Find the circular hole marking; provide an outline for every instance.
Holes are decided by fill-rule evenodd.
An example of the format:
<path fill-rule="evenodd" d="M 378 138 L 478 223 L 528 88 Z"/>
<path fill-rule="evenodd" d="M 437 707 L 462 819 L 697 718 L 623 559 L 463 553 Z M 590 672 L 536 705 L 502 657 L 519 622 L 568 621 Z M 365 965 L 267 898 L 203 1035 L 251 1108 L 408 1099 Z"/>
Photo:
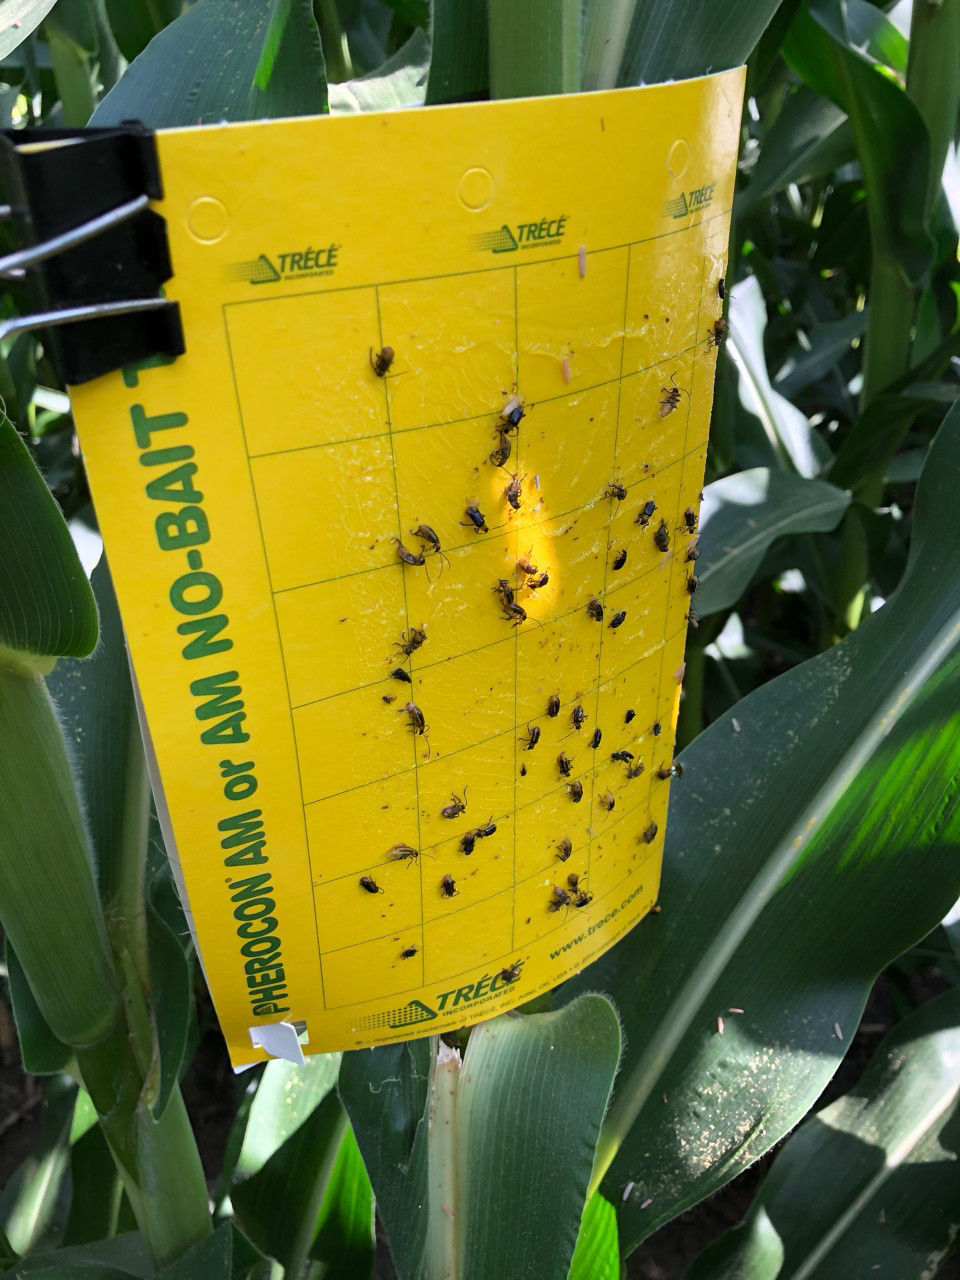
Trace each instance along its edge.
<path fill-rule="evenodd" d="M 667 157 L 667 170 L 675 178 L 679 178 L 686 170 L 689 164 L 690 154 L 690 148 L 688 142 L 684 139 L 678 139 L 670 147 Z"/>
<path fill-rule="evenodd" d="M 195 199 L 188 208 L 186 216 L 187 228 L 194 239 L 203 244 L 213 244 L 219 241 L 227 231 L 228 217 L 226 209 L 222 203 L 214 197 L 203 196 Z"/>
<path fill-rule="evenodd" d="M 487 169 L 480 167 L 471 167 L 465 171 L 459 183 L 457 193 L 461 203 L 470 211 L 478 212 L 488 207 L 493 198 L 495 185 L 493 177 Z"/>

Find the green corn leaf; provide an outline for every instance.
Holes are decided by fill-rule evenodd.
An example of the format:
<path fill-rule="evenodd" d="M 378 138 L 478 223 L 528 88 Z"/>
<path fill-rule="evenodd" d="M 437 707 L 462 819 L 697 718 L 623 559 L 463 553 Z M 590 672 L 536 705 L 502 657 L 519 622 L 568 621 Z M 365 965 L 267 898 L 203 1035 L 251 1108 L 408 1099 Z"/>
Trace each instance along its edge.
<path fill-rule="evenodd" d="M 742 217 L 761 200 L 793 183 L 830 175 L 841 165 L 852 160 L 855 154 L 852 133 L 845 112 L 823 96 L 802 85 L 789 95 L 762 142 L 757 162 L 750 174 L 750 186 L 738 197 L 737 216 Z"/>
<path fill-rule="evenodd" d="M 62 1250 L 50 1255 L 40 1255 L 26 1259 L 8 1274 L 12 1280 L 19 1280 L 23 1277 L 34 1275 L 43 1280 L 130 1280 L 130 1273 L 97 1262 L 75 1257 L 73 1251 Z"/>
<path fill-rule="evenodd" d="M 0 1266 L 5 1270 L 13 1267 L 18 1260 L 18 1255 L 11 1245 L 4 1232 L 0 1229 Z"/>
<path fill-rule="evenodd" d="M 626 1253 L 660 1225 L 715 1190 L 766 1151 L 803 1116 L 828 1081 L 849 1042 L 876 974 L 893 958 L 933 928 L 960 894 L 960 791 L 960 737 L 955 728 L 960 700 L 960 578 L 942 570 L 960 554 L 960 537 L 951 496 L 960 462 L 960 404 L 949 412 L 932 447 L 916 496 L 913 539 L 904 580 L 885 606 L 836 647 L 756 690 L 713 724 L 683 753 L 684 774 L 672 788 L 660 914 L 652 916 L 572 984 L 573 989 L 605 989 L 622 1009 L 628 1051 L 597 1157 L 604 1194 L 617 1208 L 622 1246 Z"/>
<path fill-rule="evenodd" d="M 955 3 L 929 3 L 912 6 L 906 85 L 907 95 L 916 106 L 926 126 L 930 143 L 930 158 L 926 196 L 926 212 L 933 215 L 940 192 L 948 180 L 945 165 L 950 149 L 956 145 L 956 125 L 960 100 L 960 78 L 956 74 L 956 53 L 960 43 L 960 7 Z"/>
<path fill-rule="evenodd" d="M 856 311 L 836 321 L 826 321 L 813 326 L 807 331 L 808 344 L 803 347 L 797 345 L 787 354 L 775 381 L 776 390 L 789 398 L 826 375 L 851 350 L 851 344 L 863 334 L 867 321 L 868 311 Z"/>
<path fill-rule="evenodd" d="M 596 1141 L 620 1054 L 620 1028 L 613 1007 L 601 996 L 585 996 L 555 1013 L 498 1018 L 475 1027 L 468 1045 L 461 1079 L 457 1121 L 457 1202 L 453 1206 L 463 1280 L 485 1280 L 498 1274 L 565 1276 L 574 1252 Z M 523 1161 L 514 1163 L 516 1151 L 523 1151 Z"/>
<path fill-rule="evenodd" d="M 611 89 L 616 87 L 627 41 L 637 9 L 637 0 L 585 0 L 583 16 L 583 43 L 581 77 L 581 86 L 584 91 Z"/>
<path fill-rule="evenodd" d="M 150 793 L 119 612 L 105 558 L 101 558 L 90 579 L 100 617 L 102 642 L 92 656 L 82 661 L 63 659 L 46 680 L 70 750 L 94 854 L 101 898 L 113 905 L 121 895 L 126 858 L 143 856 L 141 846 L 146 840 Z"/>
<path fill-rule="evenodd" d="M 233 1273 L 235 1240 L 238 1234 L 233 1223 L 228 1221 L 222 1224 L 206 1239 L 193 1246 L 174 1262 L 158 1271 L 158 1280 L 230 1280 Z"/>
<path fill-rule="evenodd" d="M 258 90 L 264 91 L 268 89 L 272 78 L 283 41 L 285 30 L 291 14 L 291 0 L 276 0 L 271 13 L 270 22 L 264 38 L 260 58 L 254 76 L 254 82 Z"/>
<path fill-rule="evenodd" d="M 700 557 L 693 567 L 700 582 L 695 597 L 696 614 L 704 616 L 732 606 L 748 585 L 772 542 L 788 534 L 827 531 L 836 527 L 850 503 L 850 494 L 825 482 L 761 467 L 730 475 L 705 487 L 700 516 Z"/>
<path fill-rule="evenodd" d="M 90 121 L 94 126 L 113 125 L 133 117 L 152 127 L 194 125 L 201 123 L 318 114 L 327 111 L 326 75 L 318 31 L 309 0 L 268 0 L 255 6 L 230 0 L 198 0 L 185 13 L 153 39 L 101 103 Z M 290 10 L 279 37 L 277 24 L 284 11 Z"/>
<path fill-rule="evenodd" d="M 372 1274 L 375 1258 L 375 1235 L 373 1191 L 353 1132 L 349 1127 L 343 1137 L 320 1214 L 321 1224 L 310 1251 L 311 1257 L 323 1264 L 325 1280 L 364 1280 Z"/>
<path fill-rule="evenodd" d="M 99 41 L 96 23 L 91 0 L 59 0 L 55 10 L 48 21 L 57 27 L 63 39 L 68 40 L 81 55 L 94 56 L 98 51 Z"/>
<path fill-rule="evenodd" d="M 383 0 L 384 4 L 400 19 L 412 26 L 426 28 L 429 22 L 430 12 L 430 6 L 427 0 Z"/>
<path fill-rule="evenodd" d="M 30 1154 L 20 1165 L 0 1194 L 0 1228 L 15 1251 L 20 1254 L 55 1246 L 66 1222 L 69 1203 L 69 1168 L 71 1123 L 77 1096 L 77 1086 L 63 1076 L 49 1078 L 43 1084 L 45 1106 L 40 1136 Z"/>
<path fill-rule="evenodd" d="M 283 1144 L 297 1132 L 335 1085 L 340 1063 L 340 1054 L 310 1056 L 302 1066 L 279 1060 L 270 1061 L 264 1068 L 246 1119 L 242 1145 L 235 1166 L 237 1179 L 245 1179 L 258 1172 Z"/>
<path fill-rule="evenodd" d="M 96 889 L 88 844 L 61 732 L 42 681 L 0 669 L 0 742 L 8 745 L 0 754 L 0 922 L 15 950 L 45 1021 L 60 1040 L 74 1046 L 92 1044 L 112 1026 L 118 1006 L 118 987 Z"/>
<path fill-rule="evenodd" d="M 47 42 L 57 90 L 60 99 L 64 124 L 71 127 L 81 127 L 87 123 L 94 109 L 95 103 L 92 70 L 92 52 L 96 45 L 96 33 L 85 5 L 69 0 L 67 5 L 62 0 L 46 20 L 43 30 Z M 73 37 L 71 27 L 79 24 L 69 22 L 62 16 L 62 12 L 81 15 L 86 20 L 83 25 L 89 27 L 89 44 L 93 48 L 86 48 Z M 82 36 L 86 32 L 76 32 Z"/>
<path fill-rule="evenodd" d="M 490 96 L 497 99 L 575 92 L 580 88 L 581 57 L 581 0 L 540 0 L 537 5 L 519 4 L 514 0 L 487 0 L 489 21 Z"/>
<path fill-rule="evenodd" d="M 133 3 L 129 0 L 106 0 L 105 7 L 110 28 L 124 58 L 129 62 L 136 58 L 156 34 L 166 26 L 173 22 L 180 12 L 181 7 L 177 0 L 149 0 L 149 2 Z"/>
<path fill-rule="evenodd" d="M 292 1274 L 298 1275 L 307 1260 L 322 1223 L 321 1216 L 346 1128 L 346 1119 L 336 1094 L 329 1092 L 291 1137 L 270 1157 L 259 1171 L 234 1187 L 231 1196 L 238 1224 L 248 1238 L 265 1254 L 278 1260 Z"/>
<path fill-rule="evenodd" d="M 41 1013 L 23 970 L 8 939 L 5 950 L 11 1007 L 17 1032 L 23 1066 L 26 1071 L 33 1075 L 59 1074 L 67 1069 L 73 1056 L 71 1049 L 55 1036 Z"/>
<path fill-rule="evenodd" d="M 93 1280 L 128 1280 L 131 1276 L 139 1280 L 155 1280 L 157 1271 L 140 1235 L 133 1231 L 110 1239 L 96 1241 L 86 1245 L 62 1248 L 50 1253 L 38 1253 L 22 1260 L 15 1268 L 5 1274 L 12 1280 L 34 1275 L 40 1280 Z"/>
<path fill-rule="evenodd" d="M 893 460 L 904 433 L 926 403 L 918 394 L 886 392 L 873 399 L 849 430 L 828 473 L 831 483 L 848 486 L 855 491 L 865 483 L 879 459 L 885 460 L 884 471 Z"/>
<path fill-rule="evenodd" d="M 340 1054 L 310 1056 L 302 1067 L 274 1060 L 265 1067 L 246 1119 L 242 1148 L 236 1162 L 236 1184 L 231 1194 L 244 1229 L 253 1241 L 268 1254 L 289 1261 L 293 1252 L 322 1261 L 331 1279 L 353 1280 L 371 1273 L 374 1251 L 372 1191 L 351 1131 L 344 1123 L 340 1106 L 332 1092 L 340 1065 Z M 292 1176 L 297 1180 L 293 1189 L 288 1183 Z"/>
<path fill-rule="evenodd" d="M 343 1054 L 337 1088 L 351 1121 L 375 1193 L 378 1212 L 386 1230 L 393 1262 L 401 1280 L 420 1276 L 426 1244 L 426 1214 L 420 1211 L 425 1202 L 427 1175 L 426 1113 L 431 1075 L 432 1040 L 421 1040 Z"/>
<path fill-rule="evenodd" d="M 152 902 L 146 905 L 146 938 L 140 934 L 151 796 L 119 612 L 106 563 L 103 557 L 90 578 L 101 617 L 102 645 L 85 661 L 61 660 L 47 681 L 69 744 L 95 856 L 101 897 L 106 905 L 116 946 L 123 952 L 142 944 L 146 949 L 143 977 L 149 976 L 159 1059 L 151 1088 L 154 1114 L 159 1117 L 178 1079 L 183 1062 L 193 1009 L 192 972 L 183 944 Z M 159 883 L 158 893 L 169 887 L 169 878 Z"/>
<path fill-rule="evenodd" d="M 918 111 L 899 86 L 855 42 L 871 47 L 851 15 L 862 11 L 840 0 L 823 0 L 809 11 L 799 13 L 784 44 L 784 57 L 807 84 L 847 113 L 854 131 L 867 200 L 875 251 L 890 258 L 908 281 L 917 282 L 931 261 L 931 244 L 924 226 L 924 201 L 929 159 L 927 133 Z"/>
<path fill-rule="evenodd" d="M 574 1256 L 567 1280 L 620 1280 L 621 1267 L 616 1215 L 614 1207 L 597 1191 L 589 1200 L 584 1211 Z"/>
<path fill-rule="evenodd" d="M 179 1079 L 185 1058 L 194 1002 L 191 965 L 179 940 L 156 909 L 149 903 L 146 908 L 151 986 L 151 1000 L 159 1060 L 152 1111 L 156 1119 L 161 1116 Z"/>
<path fill-rule="evenodd" d="M 752 1205 L 747 1223 L 701 1254 L 687 1280 L 715 1280 L 719 1276 L 749 1276 L 750 1280 L 773 1280 L 784 1275 L 796 1280 L 828 1280 L 840 1276 L 877 1276 L 884 1280 L 923 1280 L 954 1247 L 956 1207 L 960 1200 L 960 1164 L 956 1144 L 960 1131 L 960 992 L 953 990 L 929 1002 L 903 1020 L 879 1045 L 866 1071 L 852 1092 L 807 1119 L 782 1149 Z M 763 1249 L 773 1235 L 780 1249 Z"/>
<path fill-rule="evenodd" d="M 122 1190 L 117 1168 L 102 1131 L 96 1123 L 96 1117 L 88 1095 L 81 1091 L 78 1110 L 83 1099 L 90 1113 L 91 1125 L 77 1137 L 75 1116 L 70 1153 L 70 1172 L 71 1194 L 70 1210 L 63 1238 L 64 1246 L 79 1246 L 111 1237 L 115 1234 Z"/>
<path fill-rule="evenodd" d="M 907 369 L 910 345 L 910 320 L 915 304 L 913 289 L 931 266 L 933 245 L 924 222 L 930 154 L 928 133 L 918 110 L 884 65 L 878 65 L 858 47 L 854 20 L 860 10 L 843 0 L 824 0 L 797 15 L 784 46 L 784 56 L 805 82 L 846 111 L 851 123 L 863 179 L 872 245 L 870 297 L 872 316 L 864 352 L 864 403 Z"/>
<path fill-rule="evenodd" d="M 430 105 L 484 99 L 489 95 L 488 11 L 487 0 L 476 0 L 467 7 L 455 0 L 434 0 L 432 10 L 430 67 L 425 102 Z"/>
<path fill-rule="evenodd" d="M 435 1067 L 427 1089 L 422 1052 L 417 1044 L 344 1055 L 339 1086 L 370 1173 L 400 1279 L 454 1275 L 466 1280 L 512 1275 L 565 1276 L 571 1266 L 599 1127 L 620 1052 L 619 1025 L 611 1004 L 600 996 L 583 996 L 558 1012 L 497 1018 L 473 1028 L 462 1067 L 448 1050 Z"/>
<path fill-rule="evenodd" d="M 3 10 L 3 25 L 0 31 L 0 58 L 4 58 L 21 44 L 37 28 L 44 18 L 56 4 L 56 0 L 6 0 Z"/>
<path fill-rule="evenodd" d="M 827 454 L 818 436 L 811 428 L 805 415 L 775 389 L 770 381 L 764 350 L 764 333 L 767 322 L 766 308 L 758 279 L 752 276 L 738 282 L 730 291 L 728 351 L 738 374 L 740 400 L 744 408 L 759 420 L 772 452 L 784 469 L 791 469 L 803 476 L 811 477 L 817 474 Z"/>
<path fill-rule="evenodd" d="M 619 82 L 627 85 L 650 84 L 697 76 L 738 66 L 747 60 L 779 6 L 779 0 L 728 0 L 722 4 L 705 4 L 700 0 L 677 0 L 668 7 L 656 0 L 639 0 L 626 44 Z"/>
<path fill-rule="evenodd" d="M 769 1276 L 781 1277 L 784 1257 L 783 1243 L 761 1204 L 756 1214 L 752 1215 L 750 1224 L 725 1234 L 696 1261 L 684 1280 L 761 1280 Z"/>
<path fill-rule="evenodd" d="M 61 513 L 9 419 L 0 410 L 0 665 L 16 665 L 23 669 L 50 669 L 49 656 L 90 654 L 97 641 L 98 623 L 94 599 Z"/>

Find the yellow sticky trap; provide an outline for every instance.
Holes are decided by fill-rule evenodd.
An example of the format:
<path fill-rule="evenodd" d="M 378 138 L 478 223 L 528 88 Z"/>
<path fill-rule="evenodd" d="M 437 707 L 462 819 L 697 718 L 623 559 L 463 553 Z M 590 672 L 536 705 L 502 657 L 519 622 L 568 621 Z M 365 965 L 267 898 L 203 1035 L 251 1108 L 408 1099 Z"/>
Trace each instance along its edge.
<path fill-rule="evenodd" d="M 460 1027 L 521 1003 L 587 965 L 632 927 L 657 899 L 696 529 L 716 358 L 715 334 L 734 180 L 743 71 L 668 86 L 404 112 L 172 131 L 157 135 L 166 197 L 155 206 L 167 223 L 188 352 L 175 362 L 127 370 L 72 392 L 93 491 L 159 765 L 207 977 L 234 1063 L 256 1060 L 251 1027 L 305 1022 L 311 1053 L 374 1044 Z"/>

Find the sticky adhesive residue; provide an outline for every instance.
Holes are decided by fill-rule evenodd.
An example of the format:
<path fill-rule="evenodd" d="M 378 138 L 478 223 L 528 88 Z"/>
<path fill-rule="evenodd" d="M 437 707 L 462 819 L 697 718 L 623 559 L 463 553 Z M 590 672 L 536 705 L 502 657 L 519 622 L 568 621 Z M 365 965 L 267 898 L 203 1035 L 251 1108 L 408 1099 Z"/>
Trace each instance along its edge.
<path fill-rule="evenodd" d="M 158 135 L 167 225 L 189 352 L 176 362 L 114 374 L 73 393 L 92 486 L 151 731 L 207 976 L 234 1062 L 257 1060 L 250 1029 L 285 1023 L 314 1052 L 380 1043 L 471 1023 L 523 1002 L 584 966 L 624 934 L 656 901 L 659 877 L 702 483 L 743 79 L 738 72 L 663 87 L 387 114 L 175 131 Z M 224 210 L 215 236 L 196 228 L 196 208 Z M 678 137 L 690 148 L 681 178 L 670 173 Z"/>

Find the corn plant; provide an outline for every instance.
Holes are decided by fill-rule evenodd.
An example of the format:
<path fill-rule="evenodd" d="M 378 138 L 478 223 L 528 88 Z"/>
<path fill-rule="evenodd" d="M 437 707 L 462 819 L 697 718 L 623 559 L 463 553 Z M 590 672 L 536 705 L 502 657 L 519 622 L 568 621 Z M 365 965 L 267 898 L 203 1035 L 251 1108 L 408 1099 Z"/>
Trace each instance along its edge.
<path fill-rule="evenodd" d="M 0 919 L 7 942 L 5 991 L 26 1069 L 43 1080 L 44 1121 L 33 1150 L 0 1193 L 0 1267 L 81 1277 L 371 1276 L 377 1255 L 374 1210 L 382 1227 L 379 1272 L 406 1278 L 618 1277 L 657 1244 L 656 1232 L 783 1143 L 742 1224 L 688 1262 L 695 1278 L 933 1276 L 955 1246 L 958 1098 L 960 659 L 960 536 L 953 504 L 960 458 L 957 114 L 960 0 L 871 5 L 864 0 L 732 0 L 721 6 L 678 0 L 194 0 L 10 0 L 11 21 L 0 35 L 0 106 L 8 124 L 109 124 L 136 117 L 155 127 L 601 89 L 693 76 L 747 62 L 748 86 L 727 285 L 730 336 L 719 366 L 702 521 L 698 629 L 690 635 L 680 727 L 684 778 L 672 791 L 660 909 L 586 971 L 519 1015 L 463 1029 L 457 1051 L 428 1039 L 256 1069 L 238 1078 L 225 1155 L 206 1175 L 181 1092 L 199 1038 L 196 969 L 154 811 L 118 614 L 103 560 L 88 578 L 77 556 L 95 528 L 66 398 L 42 341 L 26 335 L 4 343 L 0 368 Z M 861 1081 L 818 1110 L 880 974 L 900 1006 Z M 30 307 L 15 283 L 3 297 L 6 316 Z M 917 975 L 939 994 L 917 1000 Z"/>

